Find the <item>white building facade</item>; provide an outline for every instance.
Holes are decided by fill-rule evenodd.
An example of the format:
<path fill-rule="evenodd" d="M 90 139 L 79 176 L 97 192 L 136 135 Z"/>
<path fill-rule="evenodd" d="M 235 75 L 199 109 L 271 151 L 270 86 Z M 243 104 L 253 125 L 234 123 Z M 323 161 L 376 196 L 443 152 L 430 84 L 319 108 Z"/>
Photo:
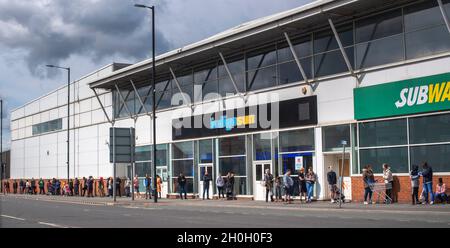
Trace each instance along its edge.
<path fill-rule="evenodd" d="M 397 201 L 406 201 L 410 196 L 408 174 L 413 165 L 429 162 L 438 176 L 449 179 L 450 131 L 450 33 L 443 13 L 450 13 L 450 1 L 400 1 L 338 1 L 319 1 L 288 11 L 244 24 L 199 42 L 159 56 L 156 61 L 157 141 L 157 174 L 162 176 L 164 196 L 175 196 L 177 192 L 177 176 L 183 172 L 188 180 L 188 193 L 196 195 L 202 192 L 202 176 L 207 169 L 214 178 L 234 171 L 236 177 L 234 189 L 237 195 L 262 201 L 266 196 L 262 184 L 264 170 L 269 169 L 276 175 L 283 175 L 288 169 L 292 170 L 295 186 L 294 194 L 298 195 L 298 170 L 312 168 L 318 177 L 314 190 L 317 199 L 328 199 L 326 174 L 330 165 L 343 179 L 346 198 L 361 200 L 361 169 L 369 163 L 380 176 L 382 163 L 389 163 L 396 177 Z M 70 168 L 71 177 L 93 176 L 98 178 L 112 176 L 108 144 L 110 126 L 136 128 L 136 173 L 141 178 L 152 173 L 151 148 L 151 61 L 147 60 L 118 70 L 111 65 L 73 84 Z M 66 178 L 65 88 L 61 88 L 12 112 L 11 178 Z M 269 117 L 280 116 L 276 126 L 263 127 L 264 107 L 279 106 Z M 198 128 L 192 126 L 174 127 L 180 117 L 189 125 L 200 119 L 205 120 Z M 131 177 L 131 165 L 120 164 L 118 176 Z M 96 90 L 106 111 L 106 117 L 92 90 Z M 213 181 L 210 194 L 217 194 Z M 346 141 L 346 151 L 342 151 L 342 141 Z"/>

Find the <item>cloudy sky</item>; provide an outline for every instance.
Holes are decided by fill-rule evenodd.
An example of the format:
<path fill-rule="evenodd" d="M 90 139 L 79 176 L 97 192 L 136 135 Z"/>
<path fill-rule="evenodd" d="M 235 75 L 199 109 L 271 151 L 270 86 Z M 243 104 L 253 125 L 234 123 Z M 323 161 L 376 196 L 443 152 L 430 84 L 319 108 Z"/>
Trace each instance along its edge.
<path fill-rule="evenodd" d="M 135 63 L 150 56 L 151 40 L 149 12 L 132 7 L 135 2 L 156 6 L 157 46 L 157 54 L 162 53 L 205 38 L 247 21 L 303 5 L 312 0 L 149 0 L 14 0 L 0 0 L 0 97 L 4 99 L 6 114 L 4 120 L 5 147 L 9 147 L 9 111 L 64 84 L 66 76 L 61 71 L 45 68 L 46 63 L 72 67 L 72 78 L 76 79 L 112 62 Z"/>

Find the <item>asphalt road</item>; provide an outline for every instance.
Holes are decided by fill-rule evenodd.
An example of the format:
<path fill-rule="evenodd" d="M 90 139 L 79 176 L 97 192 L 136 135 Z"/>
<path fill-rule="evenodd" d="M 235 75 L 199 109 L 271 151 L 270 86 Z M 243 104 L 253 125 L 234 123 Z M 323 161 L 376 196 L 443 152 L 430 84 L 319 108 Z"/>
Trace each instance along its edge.
<path fill-rule="evenodd" d="M 219 228 L 223 227 L 234 228 L 240 227 L 251 228 L 271 227 L 275 228 L 298 227 L 414 227 L 420 228 L 427 227 L 450 227 L 450 211 L 446 210 L 426 211 L 417 211 L 349 209 L 291 208 L 261 208 L 235 205 L 231 207 L 216 205 L 212 206 L 195 204 L 189 205 L 175 203 L 143 206 L 119 206 L 89 205 L 65 202 L 55 202 L 9 197 L 0 197 L 0 228 L 18 228 L 29 227 L 44 228 L 48 227 L 59 228 L 106 227 L 149 227 L 168 228 L 172 227 L 185 228 L 197 227 L 202 228 Z"/>

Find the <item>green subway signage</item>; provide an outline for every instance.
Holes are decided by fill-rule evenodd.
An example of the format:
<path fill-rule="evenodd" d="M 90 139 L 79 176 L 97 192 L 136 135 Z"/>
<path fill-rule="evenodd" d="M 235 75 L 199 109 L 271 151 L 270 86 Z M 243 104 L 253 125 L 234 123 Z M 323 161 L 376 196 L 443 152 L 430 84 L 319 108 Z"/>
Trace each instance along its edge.
<path fill-rule="evenodd" d="M 378 85 L 358 88 L 354 88 L 354 108 L 356 120 L 395 116 L 437 111 L 450 110 L 450 73 L 400 81 Z"/>

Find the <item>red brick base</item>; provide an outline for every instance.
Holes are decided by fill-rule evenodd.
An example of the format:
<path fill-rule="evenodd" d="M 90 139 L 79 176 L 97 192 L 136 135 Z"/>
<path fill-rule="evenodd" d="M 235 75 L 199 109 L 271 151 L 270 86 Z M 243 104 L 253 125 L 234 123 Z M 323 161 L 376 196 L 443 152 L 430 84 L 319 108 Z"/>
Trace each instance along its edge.
<path fill-rule="evenodd" d="M 411 191 L 412 193 L 410 178 L 409 176 L 394 176 L 393 193 L 393 198 L 394 202 L 405 203 L 410 203 L 412 199 L 411 198 Z M 352 201 L 357 202 L 362 202 L 364 198 L 364 190 L 363 181 L 361 176 L 353 176 L 352 179 Z M 438 181 L 438 178 L 443 178 L 443 180 L 446 185 L 450 185 L 450 176 L 445 176 L 433 175 L 433 191 L 435 191 L 436 185 Z M 422 190 L 422 178 L 420 178 L 419 197 Z M 375 178 L 378 182 L 382 182 L 383 180 L 381 176 L 376 176 Z M 374 195 L 372 200 L 376 200 L 376 196 Z"/>

